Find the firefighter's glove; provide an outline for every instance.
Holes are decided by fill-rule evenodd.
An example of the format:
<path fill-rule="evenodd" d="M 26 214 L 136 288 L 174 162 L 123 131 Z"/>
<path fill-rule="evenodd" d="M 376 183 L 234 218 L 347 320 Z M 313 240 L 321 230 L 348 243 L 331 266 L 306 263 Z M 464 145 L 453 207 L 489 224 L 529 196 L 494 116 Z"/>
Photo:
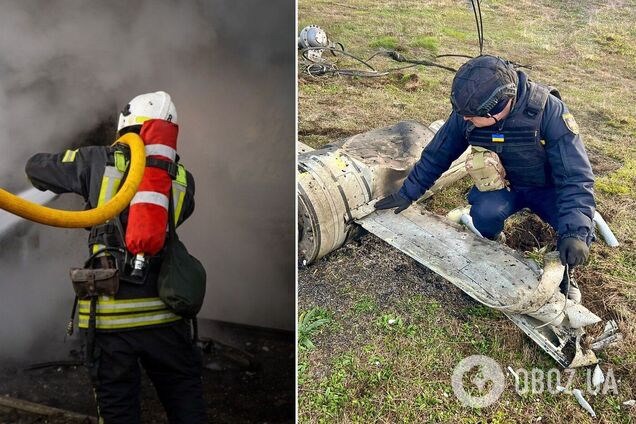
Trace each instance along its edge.
<path fill-rule="evenodd" d="M 398 193 L 394 193 L 380 200 L 374 205 L 375 209 L 387 209 L 396 208 L 394 212 L 396 215 L 408 208 L 412 204 L 411 200 L 404 197 Z"/>
<path fill-rule="evenodd" d="M 559 245 L 560 259 L 563 265 L 577 266 L 583 264 L 587 261 L 589 254 L 589 248 L 586 243 L 574 237 L 569 237 L 562 239 Z"/>

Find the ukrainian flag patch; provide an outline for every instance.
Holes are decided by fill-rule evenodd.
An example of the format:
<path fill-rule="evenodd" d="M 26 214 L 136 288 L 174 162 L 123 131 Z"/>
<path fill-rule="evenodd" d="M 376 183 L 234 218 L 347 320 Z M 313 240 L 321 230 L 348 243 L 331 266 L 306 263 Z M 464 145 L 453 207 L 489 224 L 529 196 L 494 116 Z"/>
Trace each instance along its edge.
<path fill-rule="evenodd" d="M 494 142 L 501 143 L 505 141 L 504 139 L 504 135 L 502 134 L 492 134 L 492 142 Z"/>
<path fill-rule="evenodd" d="M 570 131 L 574 134 L 579 134 L 579 127 L 574 118 L 572 114 L 568 113 L 562 114 L 562 118 L 565 124 Z"/>

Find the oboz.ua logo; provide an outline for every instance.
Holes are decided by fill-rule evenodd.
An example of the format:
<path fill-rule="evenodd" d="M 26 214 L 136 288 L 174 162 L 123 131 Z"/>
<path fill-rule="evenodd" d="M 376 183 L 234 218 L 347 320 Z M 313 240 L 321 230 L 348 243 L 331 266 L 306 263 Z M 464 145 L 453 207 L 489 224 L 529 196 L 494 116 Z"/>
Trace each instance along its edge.
<path fill-rule="evenodd" d="M 451 383 L 454 393 L 461 403 L 467 406 L 475 408 L 483 408 L 491 405 L 499 399 L 505 387 L 505 376 L 501 367 L 496 361 L 489 357 L 481 355 L 473 355 L 462 360 L 454 369 L 451 379 Z"/>
<path fill-rule="evenodd" d="M 618 394 L 618 385 L 612 369 L 608 368 L 604 375 L 600 367 L 585 369 L 586 377 L 585 387 L 579 379 L 580 388 L 574 388 L 574 381 L 577 371 L 573 369 L 562 370 L 555 368 L 545 371 L 535 368 L 529 371 L 522 368 L 515 370 L 509 367 L 509 371 L 514 379 L 514 389 L 520 396 L 529 393 L 540 394 L 546 391 L 552 394 L 567 393 L 581 396 L 585 392 L 591 395 Z M 454 392 L 459 401 L 466 406 L 477 408 L 488 407 L 498 400 L 506 386 L 506 379 L 501 366 L 492 358 L 481 355 L 474 355 L 464 359 L 455 367 L 451 379 L 451 384 Z"/>

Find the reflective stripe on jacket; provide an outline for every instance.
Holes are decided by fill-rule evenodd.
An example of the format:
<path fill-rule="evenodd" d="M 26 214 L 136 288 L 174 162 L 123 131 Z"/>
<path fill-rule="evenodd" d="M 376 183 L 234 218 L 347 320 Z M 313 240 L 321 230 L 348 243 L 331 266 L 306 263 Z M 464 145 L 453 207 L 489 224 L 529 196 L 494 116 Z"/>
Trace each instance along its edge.
<path fill-rule="evenodd" d="M 56 193 L 72 192 L 82 195 L 90 207 L 94 208 L 107 202 L 117 193 L 128 166 L 127 147 L 122 145 L 108 147 L 96 146 L 84 147 L 59 154 L 37 154 L 28 161 L 26 168 L 27 175 L 36 188 L 50 190 Z M 167 324 L 182 319 L 171 312 L 158 296 L 156 285 L 160 260 L 152 265 L 146 280 L 142 285 L 121 281 L 118 293 L 113 297 L 99 296 L 96 305 L 96 328 L 103 331 L 129 329 Z M 179 225 L 192 214 L 194 207 L 194 181 L 183 165 L 179 165 L 176 177 L 172 184 L 172 191 L 175 222 Z M 88 328 L 90 308 L 90 300 L 79 300 L 79 328 Z M 117 238 L 107 234 L 88 247 L 93 254 Z M 127 208 L 119 216 L 124 230 L 127 224 Z"/>
<path fill-rule="evenodd" d="M 124 281 L 120 283 L 120 291 L 115 297 L 101 296 L 97 298 L 96 313 L 96 329 L 101 330 L 111 330 L 141 327 L 164 324 L 182 319 L 170 311 L 163 301 L 158 297 L 154 278 L 148 278 L 146 282 L 133 293 Z M 112 199 L 121 184 L 128 166 L 128 161 L 122 151 L 114 151 L 114 164 L 106 166 L 103 174 L 97 206 L 100 206 Z M 172 191 L 174 210 L 173 218 L 177 223 L 181 213 L 187 186 L 186 171 L 184 166 L 179 164 L 176 178 L 172 183 Z M 90 300 L 79 300 L 79 319 L 78 324 L 80 328 L 89 328 Z M 92 246 L 92 252 L 95 253 L 107 246 L 97 243 Z M 139 298 L 138 296 L 152 296 Z"/>

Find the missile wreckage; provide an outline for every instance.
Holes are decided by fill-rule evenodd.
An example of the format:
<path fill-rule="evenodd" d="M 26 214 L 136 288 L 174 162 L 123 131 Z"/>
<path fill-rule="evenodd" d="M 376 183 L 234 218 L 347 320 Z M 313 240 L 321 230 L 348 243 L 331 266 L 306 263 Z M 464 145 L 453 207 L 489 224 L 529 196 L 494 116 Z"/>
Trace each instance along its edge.
<path fill-rule="evenodd" d="M 445 217 L 438 216 L 415 204 L 398 215 L 389 210 L 376 211 L 373 206 L 376 200 L 398 190 L 426 146 L 444 122 L 439 120 L 428 126 L 408 120 L 387 128 L 377 129 L 329 144 L 317 151 L 300 144 L 298 162 L 298 255 L 302 265 L 308 265 L 341 247 L 361 227 L 374 234 L 452 283 L 480 303 L 502 312 L 538 345 L 563 367 L 579 367 L 598 363 L 596 352 L 621 339 L 615 321 L 606 322 L 604 333 L 592 341 L 585 331 L 587 326 L 601 322 L 601 318 L 567 296 L 570 274 L 561 263 L 556 252 L 547 253 L 542 267 L 506 245 L 480 237 L 474 228 L 467 208 L 459 208 Z M 464 166 L 466 151 L 422 198 L 427 198 L 467 175 Z M 601 236 L 611 245 L 618 244 L 606 224 L 598 214 L 594 219 Z"/>

